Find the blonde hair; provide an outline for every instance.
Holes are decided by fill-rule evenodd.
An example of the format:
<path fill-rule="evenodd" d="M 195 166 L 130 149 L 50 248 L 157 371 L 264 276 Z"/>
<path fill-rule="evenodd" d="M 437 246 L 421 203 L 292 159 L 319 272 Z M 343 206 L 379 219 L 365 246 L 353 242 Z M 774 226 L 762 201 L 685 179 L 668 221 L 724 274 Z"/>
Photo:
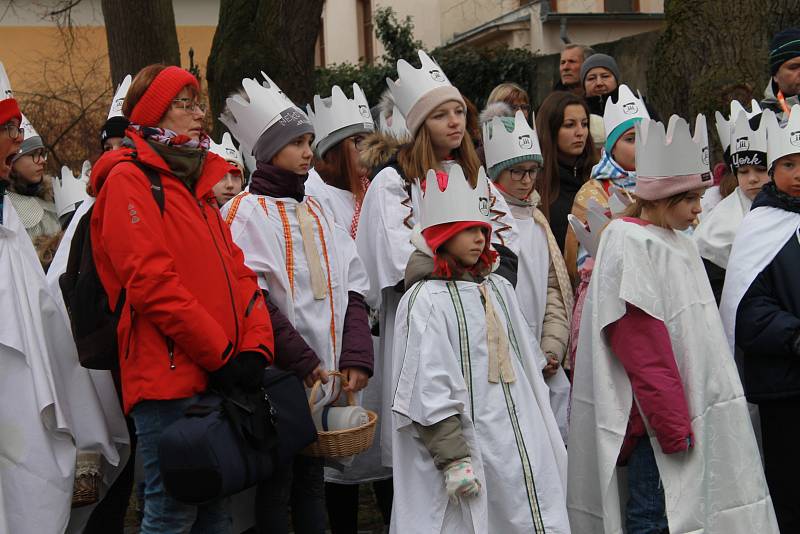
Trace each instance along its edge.
<path fill-rule="evenodd" d="M 530 105 L 530 101 L 528 93 L 518 84 L 511 82 L 505 82 L 495 87 L 491 92 L 487 100 L 487 105 L 496 102 L 502 102 L 510 105 L 521 100 L 527 105 Z"/>
<path fill-rule="evenodd" d="M 397 161 L 406 181 L 410 183 L 417 178 L 423 179 L 429 169 L 439 169 L 441 164 L 436 155 L 427 126 L 423 123 L 411 143 L 403 146 L 398 152 Z M 463 138 L 459 147 L 453 150 L 453 155 L 455 159 L 461 166 L 472 187 L 477 184 L 478 171 L 481 165 L 470 134 L 465 130 Z"/>
<path fill-rule="evenodd" d="M 634 196 L 634 202 L 626 208 L 621 215 L 621 217 L 629 217 L 640 218 L 644 209 L 651 210 L 656 214 L 656 220 L 650 221 L 659 226 L 666 228 L 671 229 L 664 216 L 666 210 L 673 207 L 686 198 L 691 191 L 687 191 L 673 195 L 664 199 L 654 200 L 647 200 Z"/>

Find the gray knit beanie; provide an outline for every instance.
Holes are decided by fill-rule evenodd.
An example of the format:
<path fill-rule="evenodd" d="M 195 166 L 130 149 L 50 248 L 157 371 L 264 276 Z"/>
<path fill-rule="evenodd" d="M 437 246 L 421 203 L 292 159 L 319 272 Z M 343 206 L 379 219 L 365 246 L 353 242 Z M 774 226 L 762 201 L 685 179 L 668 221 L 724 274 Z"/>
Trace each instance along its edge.
<path fill-rule="evenodd" d="M 585 79 L 589 71 L 594 68 L 601 67 L 605 68 L 612 72 L 618 84 L 619 84 L 621 77 L 618 65 L 613 57 L 605 54 L 595 53 L 584 61 L 581 67 L 580 75 L 582 86 L 585 82 Z"/>
<path fill-rule="evenodd" d="M 22 142 L 20 146 L 19 152 L 13 156 L 12 163 L 16 161 L 25 155 L 30 153 L 38 149 L 43 149 L 45 148 L 41 137 L 37 135 L 30 137 L 26 137 Z"/>
<path fill-rule="evenodd" d="M 309 133 L 314 134 L 314 129 L 306 114 L 296 107 L 291 107 L 281 112 L 279 120 L 268 128 L 259 138 L 253 149 L 253 153 L 257 161 L 268 163 L 280 150 L 299 136 Z"/>

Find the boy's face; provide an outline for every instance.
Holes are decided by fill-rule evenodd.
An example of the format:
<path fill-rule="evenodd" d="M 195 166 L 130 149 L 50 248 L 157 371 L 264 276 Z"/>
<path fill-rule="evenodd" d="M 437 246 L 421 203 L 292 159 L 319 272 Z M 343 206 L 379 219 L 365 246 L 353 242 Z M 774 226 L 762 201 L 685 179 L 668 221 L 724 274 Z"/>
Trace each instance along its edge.
<path fill-rule="evenodd" d="M 474 266 L 478 261 L 485 248 L 486 242 L 486 238 L 483 226 L 477 225 L 470 228 L 463 230 L 448 240 L 443 246 L 446 252 L 452 256 L 463 266 L 468 268 Z"/>
<path fill-rule="evenodd" d="M 756 196 L 761 190 L 764 185 L 770 180 L 766 167 L 760 166 L 747 165 L 738 168 L 736 174 L 738 185 L 747 198 L 754 200 Z"/>
<path fill-rule="evenodd" d="M 781 191 L 793 197 L 800 197 L 800 154 L 791 154 L 778 159 L 773 165 L 773 179 L 777 188 Z"/>

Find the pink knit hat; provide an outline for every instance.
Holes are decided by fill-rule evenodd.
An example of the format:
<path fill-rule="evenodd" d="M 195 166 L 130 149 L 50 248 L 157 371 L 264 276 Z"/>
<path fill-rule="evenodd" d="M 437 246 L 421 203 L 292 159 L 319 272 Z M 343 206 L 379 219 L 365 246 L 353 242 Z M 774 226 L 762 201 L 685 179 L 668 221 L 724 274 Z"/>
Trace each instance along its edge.
<path fill-rule="evenodd" d="M 168 66 L 159 73 L 143 94 L 133 109 L 129 118 L 131 123 L 151 127 L 157 126 L 160 121 L 177 95 L 187 86 L 192 86 L 199 92 L 199 85 L 197 79 L 186 70 L 176 66 Z"/>

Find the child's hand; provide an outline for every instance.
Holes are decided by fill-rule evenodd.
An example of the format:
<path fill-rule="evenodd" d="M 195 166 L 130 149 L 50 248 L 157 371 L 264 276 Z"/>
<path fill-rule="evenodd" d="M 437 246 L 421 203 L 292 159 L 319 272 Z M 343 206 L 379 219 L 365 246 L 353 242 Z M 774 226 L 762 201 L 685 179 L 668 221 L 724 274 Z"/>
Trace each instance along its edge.
<path fill-rule="evenodd" d="M 304 378 L 304 383 L 307 387 L 311 388 L 317 380 L 321 380 L 324 385 L 328 382 L 328 372 L 318 365 L 315 369 Z"/>
<path fill-rule="evenodd" d="M 343 389 L 346 391 L 351 391 L 356 393 L 367 386 L 369 378 L 368 373 L 363 369 L 356 367 L 342 369 L 343 375 L 348 385 Z"/>
<path fill-rule="evenodd" d="M 456 499 L 460 497 L 476 497 L 479 493 L 481 488 L 481 484 L 474 474 L 470 457 L 466 457 L 460 460 L 457 460 L 451 463 L 445 468 L 444 472 L 447 495 L 452 499 Z"/>
<path fill-rule="evenodd" d="M 556 374 L 558 370 L 559 364 L 558 360 L 554 356 L 547 355 L 548 362 L 542 371 L 544 378 L 546 379 L 550 378 Z"/>

